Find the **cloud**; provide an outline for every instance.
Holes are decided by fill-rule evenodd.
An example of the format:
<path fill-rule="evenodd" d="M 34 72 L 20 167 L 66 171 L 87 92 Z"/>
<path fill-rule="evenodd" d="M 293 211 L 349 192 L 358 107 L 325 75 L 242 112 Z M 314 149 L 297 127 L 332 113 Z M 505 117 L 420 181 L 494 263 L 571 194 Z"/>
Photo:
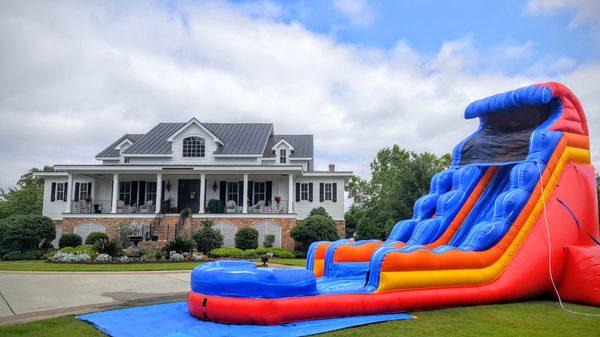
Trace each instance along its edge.
<path fill-rule="evenodd" d="M 0 3 L 0 144 L 0 186 L 12 186 L 21 172 L 47 164 L 94 163 L 93 156 L 124 133 L 142 133 L 162 121 L 185 121 L 194 116 L 204 122 L 273 122 L 278 133 L 311 133 L 315 135 L 316 167 L 323 170 L 333 161 L 340 170 L 348 169 L 366 177 L 369 172 L 369 163 L 379 148 L 397 143 L 408 149 L 443 154 L 477 127 L 477 122 L 463 120 L 464 107 L 473 100 L 528 84 L 551 79 L 561 80 L 574 89 L 588 111 L 600 110 L 600 97 L 593 92 L 599 87 L 600 64 L 592 63 L 551 67 L 542 60 L 531 60 L 539 65 L 535 72 L 520 74 L 505 74 L 495 68 L 478 67 L 490 52 L 476 48 L 470 36 L 444 43 L 434 55 L 422 55 L 403 40 L 390 50 L 372 49 L 338 42 L 329 37 L 312 33 L 294 21 L 283 22 L 275 10 L 265 17 L 248 8 L 218 2 L 177 4 L 167 8 L 162 3 L 58 2 L 5 2 Z M 600 150 L 599 118 L 590 113 L 592 148 Z"/>
<path fill-rule="evenodd" d="M 565 11 L 574 13 L 574 17 L 570 26 L 575 27 L 580 25 L 589 23 L 598 26 L 600 23 L 600 2 L 596 0 L 530 0 L 525 7 L 527 13 L 538 15 L 553 15 Z"/>
<path fill-rule="evenodd" d="M 352 25 L 359 26 L 369 26 L 373 21 L 373 11 L 371 7 L 367 1 L 363 0 L 333 0 L 333 4 L 335 9 L 342 14 L 349 20 Z"/>

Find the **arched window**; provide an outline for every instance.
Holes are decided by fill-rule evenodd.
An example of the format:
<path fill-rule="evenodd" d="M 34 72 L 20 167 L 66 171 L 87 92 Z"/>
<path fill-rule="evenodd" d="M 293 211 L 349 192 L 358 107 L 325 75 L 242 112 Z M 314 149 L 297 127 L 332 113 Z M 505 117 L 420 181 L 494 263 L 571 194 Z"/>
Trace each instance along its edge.
<path fill-rule="evenodd" d="M 252 226 L 254 228 L 258 230 L 259 234 L 258 242 L 259 246 L 263 246 L 265 236 L 270 234 L 275 236 L 274 248 L 281 248 L 281 227 L 277 224 L 273 222 L 269 221 L 264 221 L 259 223 Z"/>
<path fill-rule="evenodd" d="M 183 139 L 183 157 L 205 157 L 205 142 L 204 138 L 194 136 L 188 137 Z"/>
<path fill-rule="evenodd" d="M 235 235 L 237 232 L 237 227 L 231 223 L 226 221 L 220 221 L 215 223 L 214 228 L 220 232 L 223 236 L 223 247 L 229 248 L 230 247 L 235 247 Z"/>
<path fill-rule="evenodd" d="M 85 240 L 90 233 L 95 232 L 100 232 L 105 233 L 105 227 L 98 223 L 89 221 L 87 222 L 83 222 L 79 224 L 74 227 L 74 233 L 77 234 L 82 237 L 83 241 L 85 241 Z"/>

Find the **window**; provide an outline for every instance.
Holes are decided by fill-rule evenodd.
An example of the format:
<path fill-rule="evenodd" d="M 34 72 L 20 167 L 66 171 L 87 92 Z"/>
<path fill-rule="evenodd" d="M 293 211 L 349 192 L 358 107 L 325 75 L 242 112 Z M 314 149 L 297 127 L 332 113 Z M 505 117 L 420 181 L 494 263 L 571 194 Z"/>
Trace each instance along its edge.
<path fill-rule="evenodd" d="M 105 228 L 103 225 L 93 222 L 83 222 L 74 227 L 74 233 L 77 234 L 82 237 L 82 240 L 85 241 L 85 240 L 90 233 L 95 232 L 100 232 L 105 233 Z"/>
<path fill-rule="evenodd" d="M 237 204 L 239 199 L 238 197 L 239 189 L 239 185 L 237 181 L 235 182 L 227 182 L 227 199 L 226 201 L 234 200 Z"/>
<path fill-rule="evenodd" d="M 65 183 L 56 183 L 56 188 L 54 201 L 62 201 L 66 199 L 65 196 L 66 191 L 65 187 Z"/>
<path fill-rule="evenodd" d="M 119 185 L 119 200 L 123 201 L 126 205 L 130 205 L 131 203 L 131 182 L 120 182 Z"/>
<path fill-rule="evenodd" d="M 325 183 L 324 186 L 324 200 L 329 200 L 329 201 L 333 200 L 333 187 L 332 183 Z"/>
<path fill-rule="evenodd" d="M 78 200 L 87 200 L 85 199 L 89 196 L 91 196 L 91 191 L 88 190 L 90 185 L 87 183 L 81 183 L 79 187 L 79 193 L 77 201 Z"/>
<path fill-rule="evenodd" d="M 309 184 L 307 183 L 301 183 L 300 186 L 300 200 L 309 200 Z"/>
<path fill-rule="evenodd" d="M 280 162 L 281 164 L 285 164 L 287 161 L 287 150 L 285 149 L 280 149 Z"/>
<path fill-rule="evenodd" d="M 266 196 L 266 183 L 264 182 L 254 182 L 253 185 L 253 191 L 252 204 L 256 204 L 260 201 L 266 201 L 267 203 Z"/>
<path fill-rule="evenodd" d="M 147 182 L 146 183 L 146 190 L 145 201 L 151 200 L 155 206 L 156 204 L 156 199 L 157 183 L 155 182 L 149 181 Z"/>
<path fill-rule="evenodd" d="M 183 157 L 205 157 L 205 143 L 204 138 L 194 136 L 192 137 L 188 137 L 183 140 Z"/>

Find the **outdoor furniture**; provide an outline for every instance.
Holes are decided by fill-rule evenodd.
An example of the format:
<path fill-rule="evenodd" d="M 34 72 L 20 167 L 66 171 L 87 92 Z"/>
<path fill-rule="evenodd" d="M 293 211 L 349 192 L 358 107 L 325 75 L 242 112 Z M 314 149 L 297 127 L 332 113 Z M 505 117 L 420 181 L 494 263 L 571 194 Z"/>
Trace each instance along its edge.
<path fill-rule="evenodd" d="M 226 204 L 226 213 L 235 213 L 236 211 L 236 202 L 233 200 L 228 200 Z"/>
<path fill-rule="evenodd" d="M 117 203 L 117 213 L 123 213 L 125 205 L 124 201 L 120 200 L 118 200 Z"/>

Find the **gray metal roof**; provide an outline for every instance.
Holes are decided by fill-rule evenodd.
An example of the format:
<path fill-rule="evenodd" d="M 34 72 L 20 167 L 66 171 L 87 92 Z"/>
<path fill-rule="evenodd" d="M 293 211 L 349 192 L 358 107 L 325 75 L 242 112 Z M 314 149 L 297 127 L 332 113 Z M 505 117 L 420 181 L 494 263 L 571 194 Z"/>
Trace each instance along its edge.
<path fill-rule="evenodd" d="M 313 135 L 272 135 L 269 139 L 269 141 L 263 155 L 265 157 L 273 157 L 272 148 L 277 143 L 282 139 L 284 139 L 294 147 L 294 151 L 292 152 L 291 157 L 304 158 L 313 158 Z"/>
<path fill-rule="evenodd" d="M 145 135 L 141 134 L 125 134 L 118 139 L 97 155 L 96 157 L 107 158 L 118 158 L 120 154 L 119 155 L 119 151 L 114 148 L 119 144 L 126 139 L 128 139 L 134 144 L 143 136 Z"/>
<path fill-rule="evenodd" d="M 215 154 L 261 154 L 272 130 L 273 125 L 269 123 L 204 123 L 202 124 L 223 141 L 224 144 L 218 148 Z"/>
<path fill-rule="evenodd" d="M 313 146 L 312 135 L 295 135 L 273 136 L 273 125 L 269 123 L 202 123 L 205 127 L 220 139 L 224 143 L 215 150 L 215 154 L 253 154 L 260 155 L 264 152 L 271 156 L 270 148 L 283 137 L 295 147 L 292 157 L 312 157 Z M 160 123 L 143 135 L 138 135 L 132 146 L 125 150 L 124 154 L 172 154 L 172 143 L 167 141 L 170 136 L 183 127 L 186 123 Z M 118 151 L 114 150 L 114 146 L 123 140 L 124 136 L 100 153 L 97 157 L 110 157 L 119 155 Z M 107 152 L 112 148 L 114 152 Z"/>
<path fill-rule="evenodd" d="M 159 123 L 130 147 L 123 152 L 126 154 L 171 154 L 171 143 L 167 141 L 170 136 L 186 124 L 187 123 Z"/>

